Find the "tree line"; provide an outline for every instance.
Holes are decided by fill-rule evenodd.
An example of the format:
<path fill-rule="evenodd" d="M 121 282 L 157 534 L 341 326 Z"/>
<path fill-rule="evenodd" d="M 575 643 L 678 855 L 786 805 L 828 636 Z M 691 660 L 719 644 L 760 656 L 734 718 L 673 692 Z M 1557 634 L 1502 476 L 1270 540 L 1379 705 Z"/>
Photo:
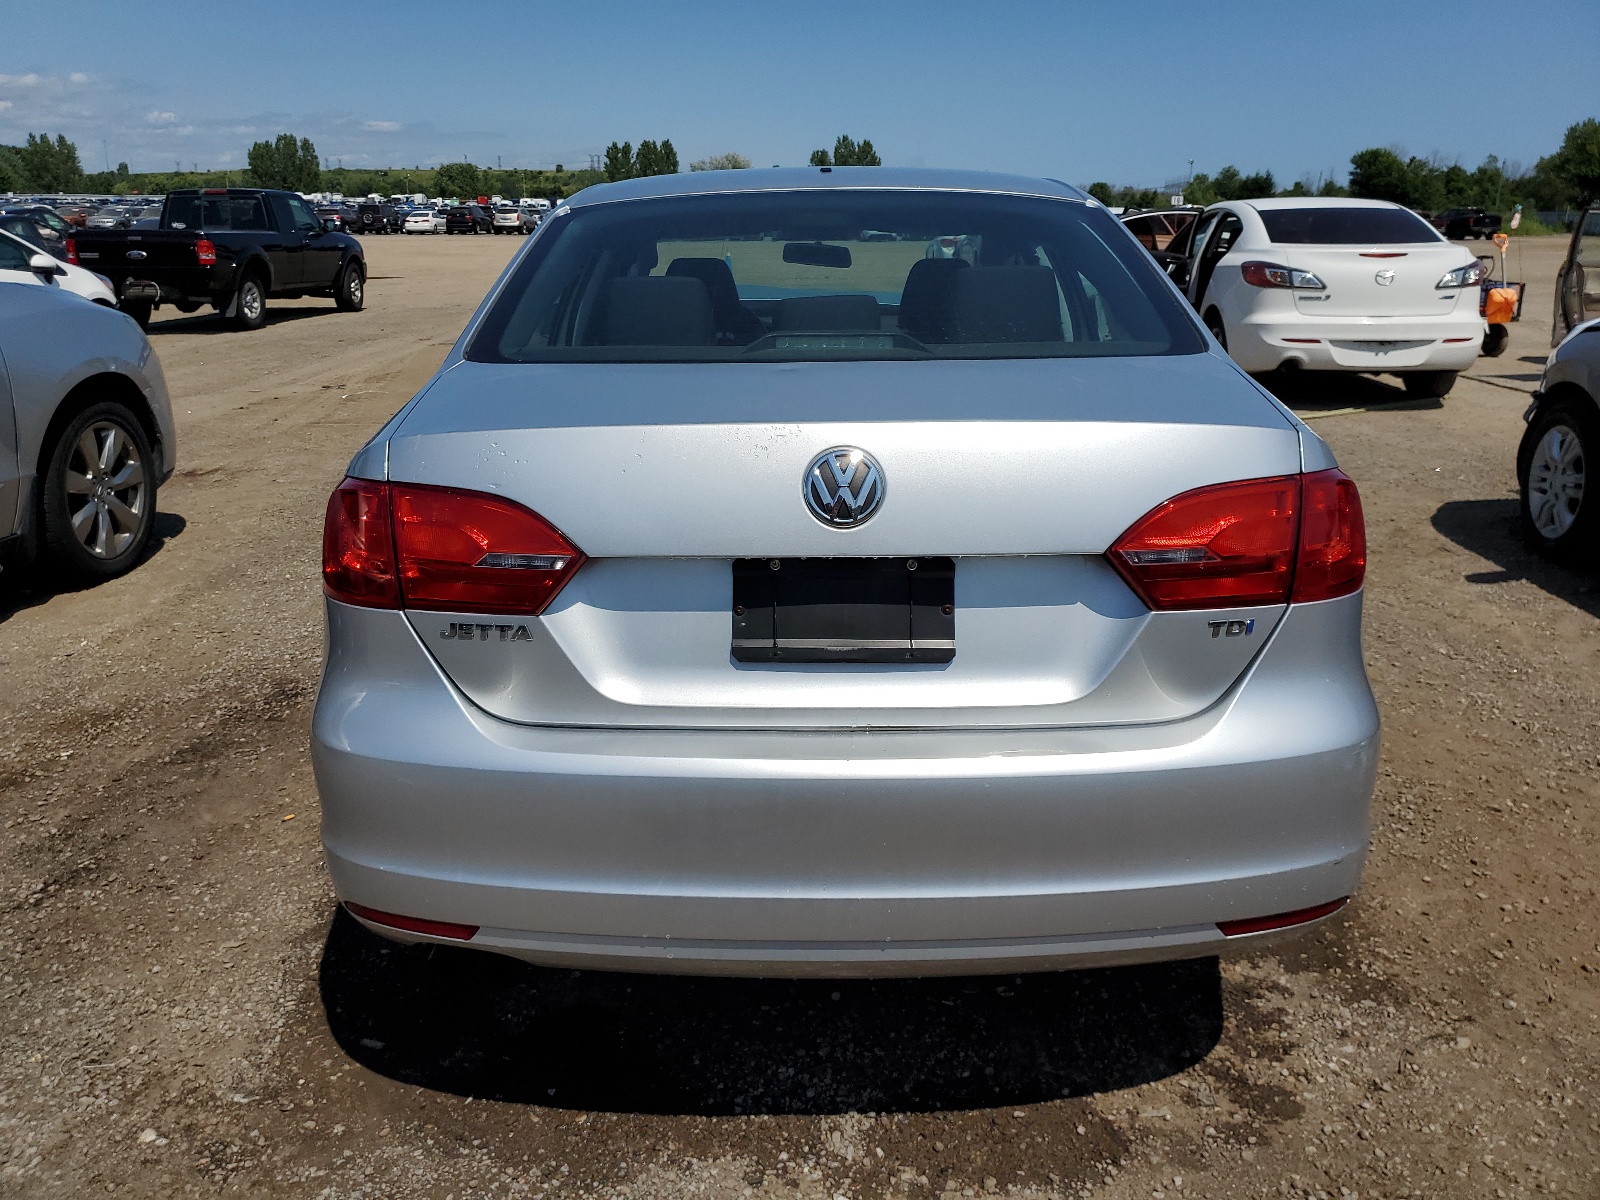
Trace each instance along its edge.
<path fill-rule="evenodd" d="M 679 158 L 671 140 L 611 143 L 605 153 L 603 170 L 569 171 L 559 163 L 553 171 L 493 170 L 462 161 L 433 168 L 361 170 L 323 168 L 312 140 L 287 133 L 250 145 L 245 171 L 131 173 L 125 161 L 112 171 L 84 172 L 76 145 L 64 135 L 29 134 L 23 146 L 0 146 L 0 192 L 91 192 L 111 194 L 160 194 L 178 187 L 246 185 L 280 187 L 302 192 L 334 191 L 355 195 L 413 192 L 464 198 L 482 195 L 563 197 L 593 183 L 679 172 Z M 1518 204 L 1531 211 L 1569 209 L 1600 200 L 1600 119 L 1591 118 L 1569 126 L 1559 147 L 1527 170 L 1491 155 L 1475 168 L 1405 154 L 1392 148 L 1370 147 L 1351 156 L 1348 181 L 1302 180 L 1281 191 L 1270 170 L 1247 173 L 1230 164 L 1213 175 L 1201 173 L 1163 190 L 1092 183 L 1086 190 L 1106 204 L 1145 208 L 1164 206 L 1177 191 L 1192 205 L 1273 196 L 1344 196 L 1388 200 L 1425 212 L 1466 205 L 1505 213 Z M 814 150 L 809 159 L 813 166 L 882 165 L 871 140 L 839 135 L 832 149 Z M 752 160 L 731 151 L 690 163 L 690 171 L 748 168 Z"/>
<path fill-rule="evenodd" d="M 1246 174 L 1230 164 L 1212 176 L 1201 172 L 1164 190 L 1113 186 L 1102 181 L 1090 184 L 1086 190 L 1107 205 L 1143 208 L 1165 207 L 1171 194 L 1181 193 L 1185 203 L 1199 205 L 1277 196 L 1346 196 L 1395 202 L 1416 210 L 1433 212 L 1452 207 L 1473 206 L 1504 213 L 1519 204 L 1531 212 L 1572 209 L 1600 200 L 1600 120 L 1588 119 L 1569 126 L 1560 147 L 1527 170 L 1491 155 L 1470 171 L 1459 164 L 1405 155 L 1393 148 L 1373 147 L 1352 154 L 1347 184 L 1330 180 L 1302 180 L 1281 191 L 1270 170 Z M 1523 222 L 1539 232 L 1537 223 Z"/>

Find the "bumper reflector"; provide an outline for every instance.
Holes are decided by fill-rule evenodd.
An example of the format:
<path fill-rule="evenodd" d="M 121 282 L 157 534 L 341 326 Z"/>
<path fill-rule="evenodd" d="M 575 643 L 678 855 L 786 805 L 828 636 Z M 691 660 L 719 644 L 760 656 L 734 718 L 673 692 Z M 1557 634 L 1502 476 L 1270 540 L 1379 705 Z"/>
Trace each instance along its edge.
<path fill-rule="evenodd" d="M 385 912 L 347 901 L 344 906 L 353 914 L 372 923 L 423 935 L 466 941 L 474 937 L 479 930 L 478 926 L 422 919 Z"/>
<path fill-rule="evenodd" d="M 1277 930 L 1311 922 L 1336 912 L 1347 904 L 1349 897 L 1343 897 L 1326 903 L 1295 911 L 1261 917 L 1218 922 L 1217 927 L 1224 936 L 1231 937 Z"/>

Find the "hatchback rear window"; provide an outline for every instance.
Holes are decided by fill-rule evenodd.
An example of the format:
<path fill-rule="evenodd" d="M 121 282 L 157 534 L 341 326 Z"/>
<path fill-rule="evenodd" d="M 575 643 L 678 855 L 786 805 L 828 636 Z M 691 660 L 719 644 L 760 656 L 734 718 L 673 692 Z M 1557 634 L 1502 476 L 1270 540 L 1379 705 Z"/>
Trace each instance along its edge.
<path fill-rule="evenodd" d="M 1192 320 L 1152 262 L 1105 211 L 1073 201 L 953 192 L 832 190 L 682 197 L 595 204 L 548 221 L 494 303 L 466 356 L 486 362 L 667 362 L 1135 356 L 1199 353 L 1204 347 Z"/>
<path fill-rule="evenodd" d="M 1429 224 L 1410 211 L 1397 208 L 1328 207 L 1323 208 L 1257 209 L 1272 243 L 1281 244 L 1349 245 L 1354 244 L 1411 244 L 1440 241 L 1439 235 Z"/>

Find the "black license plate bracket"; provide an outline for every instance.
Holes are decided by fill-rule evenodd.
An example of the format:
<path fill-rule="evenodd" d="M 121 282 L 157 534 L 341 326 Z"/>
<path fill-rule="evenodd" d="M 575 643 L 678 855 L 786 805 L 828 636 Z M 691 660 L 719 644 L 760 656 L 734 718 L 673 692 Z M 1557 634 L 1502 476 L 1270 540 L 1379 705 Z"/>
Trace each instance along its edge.
<path fill-rule="evenodd" d="M 949 663 L 955 655 L 954 560 L 948 557 L 824 558 L 741 559 L 733 561 L 732 658 L 738 662 L 839 663 Z"/>

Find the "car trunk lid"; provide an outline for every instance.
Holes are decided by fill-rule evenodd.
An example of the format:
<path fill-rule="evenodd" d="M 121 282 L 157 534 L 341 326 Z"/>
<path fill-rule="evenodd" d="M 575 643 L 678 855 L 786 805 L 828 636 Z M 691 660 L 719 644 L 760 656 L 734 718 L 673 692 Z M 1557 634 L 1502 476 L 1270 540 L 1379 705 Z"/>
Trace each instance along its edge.
<path fill-rule="evenodd" d="M 387 451 L 391 479 L 494 493 L 533 508 L 581 548 L 589 559 L 541 618 L 410 611 L 414 631 L 471 701 L 506 720 L 577 725 L 804 729 L 1088 725 L 1175 719 L 1203 709 L 1227 690 L 1271 631 L 1283 607 L 1150 613 L 1103 556 L 1115 538 L 1170 496 L 1214 482 L 1298 472 L 1299 436 L 1289 419 L 1224 361 L 1205 355 L 1179 358 L 760 365 L 457 365 L 440 376 L 393 433 Z M 955 656 L 946 662 L 752 663 L 732 655 L 735 561 L 837 559 L 952 559 Z M 827 528 L 805 507 L 801 481 L 818 453 L 839 446 L 863 448 L 880 463 L 887 492 L 874 518 L 850 530 Z"/>
<path fill-rule="evenodd" d="M 1326 286 L 1326 291 L 1296 290 L 1296 303 L 1300 312 L 1324 316 L 1417 318 L 1451 313 L 1459 289 L 1440 290 L 1435 286 L 1444 274 L 1464 264 L 1461 250 L 1445 243 L 1431 245 L 1316 246 L 1295 244 L 1282 247 L 1287 266 L 1317 275 Z"/>

